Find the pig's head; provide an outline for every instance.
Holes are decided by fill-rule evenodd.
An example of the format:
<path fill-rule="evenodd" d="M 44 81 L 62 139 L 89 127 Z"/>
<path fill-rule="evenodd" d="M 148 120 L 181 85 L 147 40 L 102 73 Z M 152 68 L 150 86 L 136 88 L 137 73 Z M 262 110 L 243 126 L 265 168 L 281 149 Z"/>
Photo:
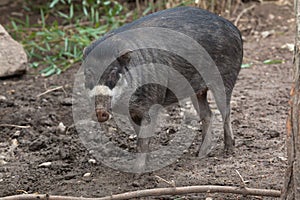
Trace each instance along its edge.
<path fill-rule="evenodd" d="M 128 69 L 127 67 L 131 59 L 130 55 L 132 51 L 130 50 L 126 50 L 121 52 L 115 61 L 109 66 L 105 70 L 101 77 L 96 77 L 95 69 L 91 68 L 84 68 L 85 78 L 85 84 L 86 88 L 90 90 L 89 96 L 95 100 L 95 110 L 98 122 L 103 122 L 107 121 L 110 117 L 111 110 L 111 104 L 114 99 L 118 99 L 122 95 L 123 89 L 127 87 L 128 79 L 123 77 Z M 122 80 L 121 84 L 117 82 Z"/>

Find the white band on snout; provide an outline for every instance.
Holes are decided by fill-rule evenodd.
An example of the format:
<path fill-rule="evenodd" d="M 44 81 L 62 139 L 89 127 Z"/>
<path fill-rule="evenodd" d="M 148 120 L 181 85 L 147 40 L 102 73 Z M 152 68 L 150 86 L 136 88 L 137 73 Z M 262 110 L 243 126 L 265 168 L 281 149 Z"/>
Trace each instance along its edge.
<path fill-rule="evenodd" d="M 89 96 L 92 97 L 99 95 L 114 97 L 120 97 L 125 87 L 126 88 L 128 86 L 128 82 L 127 82 L 126 78 L 122 78 L 122 74 L 119 74 L 120 78 L 119 79 L 120 82 L 118 84 L 117 83 L 113 89 L 110 89 L 108 86 L 104 85 L 99 85 L 95 86 L 92 90 L 89 91 Z"/>
<path fill-rule="evenodd" d="M 112 96 L 112 94 L 113 94 L 111 89 L 107 86 L 103 85 L 99 85 L 95 86 L 92 90 L 89 91 L 89 96 L 92 97 L 99 95 L 108 96 Z"/>

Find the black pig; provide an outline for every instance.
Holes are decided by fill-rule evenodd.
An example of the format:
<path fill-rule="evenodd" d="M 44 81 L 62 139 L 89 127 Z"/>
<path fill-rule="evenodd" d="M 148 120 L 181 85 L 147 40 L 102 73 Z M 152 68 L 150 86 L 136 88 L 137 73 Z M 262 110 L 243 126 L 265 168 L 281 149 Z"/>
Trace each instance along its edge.
<path fill-rule="evenodd" d="M 225 150 L 231 152 L 234 146 L 234 138 L 231 127 L 230 116 L 230 105 L 231 95 L 241 67 L 243 55 L 243 47 L 241 35 L 239 31 L 232 23 L 221 17 L 204 10 L 192 7 L 178 7 L 157 12 L 141 18 L 112 31 L 93 43 L 84 50 L 84 57 L 87 61 L 89 55 L 96 47 L 100 50 L 103 42 L 113 36 L 126 31 L 141 28 L 154 27 L 170 29 L 184 34 L 198 42 L 207 52 L 215 63 L 223 81 L 225 92 L 226 110 L 221 110 L 218 104 L 223 119 L 224 127 L 224 136 Z M 202 143 L 199 154 L 200 157 L 205 156 L 209 151 L 211 139 L 211 134 L 212 114 L 207 99 L 207 92 L 210 88 L 192 64 L 182 57 L 162 49 L 154 49 L 148 48 L 135 50 L 126 49 L 119 53 L 116 60 L 109 65 L 103 72 L 102 76 L 98 79 L 98 70 L 107 66 L 101 66 L 101 58 L 96 58 L 99 62 L 99 68 L 86 65 L 84 71 L 86 79 L 85 84 L 87 88 L 93 90 L 96 96 L 96 114 L 99 122 L 105 122 L 110 118 L 111 100 L 118 94 L 116 87 L 121 87 L 117 83 L 121 78 L 125 79 L 124 83 L 122 87 L 130 87 L 130 82 L 137 77 L 130 75 L 125 75 L 128 70 L 143 64 L 155 63 L 164 64 L 170 66 L 184 76 L 196 93 L 198 102 L 193 102 L 203 124 L 202 133 Z M 138 88 L 130 99 L 129 111 L 133 122 L 137 125 L 141 125 L 144 119 L 149 119 L 149 110 L 152 105 L 157 104 L 164 106 L 168 106 L 179 101 L 174 93 L 164 86 L 157 84 L 148 84 Z M 138 152 L 148 152 L 149 138 L 144 138 L 138 137 Z M 137 133 L 140 128 L 136 128 Z"/>

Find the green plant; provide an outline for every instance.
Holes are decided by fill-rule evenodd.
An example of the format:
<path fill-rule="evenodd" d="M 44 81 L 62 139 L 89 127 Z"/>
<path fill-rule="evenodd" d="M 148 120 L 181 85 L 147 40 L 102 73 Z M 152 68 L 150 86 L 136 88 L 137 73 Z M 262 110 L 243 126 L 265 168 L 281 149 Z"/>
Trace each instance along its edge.
<path fill-rule="evenodd" d="M 113 0 L 59 0 L 43 1 L 36 0 L 36 1 L 25 0 L 24 10 L 25 14 L 25 19 L 11 19 L 11 25 L 7 27 L 11 35 L 17 40 L 22 42 L 28 55 L 31 67 L 38 68 L 43 76 L 49 76 L 53 74 L 58 74 L 67 69 L 75 63 L 81 60 L 82 56 L 82 50 L 94 40 L 98 38 L 109 30 L 114 29 L 118 27 L 130 19 L 130 21 L 144 15 L 163 9 L 184 5 L 192 5 L 201 7 L 215 12 L 218 7 L 220 12 L 230 9 L 233 2 L 238 0 L 227 0 L 218 2 L 214 0 L 155 0 L 135 0 L 136 8 L 131 12 L 125 12 L 127 11 L 120 2 Z M 35 13 L 34 19 L 32 19 L 32 13 Z"/>
<path fill-rule="evenodd" d="M 54 0 L 44 5 L 38 5 L 34 6 L 28 3 L 27 9 L 33 11 L 38 7 L 40 12 L 40 23 L 30 24 L 29 15 L 27 15 L 25 21 L 18 19 L 12 19 L 10 31 L 13 36 L 14 37 L 22 42 L 29 58 L 31 68 L 32 67 L 37 68 L 41 66 L 42 70 L 39 70 L 43 76 L 49 76 L 53 74 L 58 74 L 67 69 L 75 63 L 81 60 L 82 56 L 82 50 L 94 40 L 98 38 L 109 30 L 120 26 L 126 19 L 126 15 L 120 16 L 123 9 L 122 5 L 115 1 L 99 1 L 82 0 L 81 2 L 73 0 Z M 48 23 L 50 16 L 57 18 L 53 22 Z"/>

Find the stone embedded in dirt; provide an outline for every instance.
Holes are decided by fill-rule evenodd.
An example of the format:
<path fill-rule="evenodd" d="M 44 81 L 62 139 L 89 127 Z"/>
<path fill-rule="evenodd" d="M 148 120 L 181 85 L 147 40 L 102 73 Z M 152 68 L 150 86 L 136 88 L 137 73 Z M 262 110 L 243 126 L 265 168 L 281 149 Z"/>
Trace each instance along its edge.
<path fill-rule="evenodd" d="M 82 176 L 85 177 L 87 177 L 91 175 L 91 173 L 86 173 Z"/>
<path fill-rule="evenodd" d="M 261 32 L 262 38 L 266 38 L 274 34 L 275 34 L 275 30 L 271 30 L 269 31 L 265 31 Z"/>
<path fill-rule="evenodd" d="M 294 51 L 294 49 L 295 45 L 292 43 L 287 43 L 281 46 L 282 49 L 287 49 L 292 52 Z"/>
<path fill-rule="evenodd" d="M 52 162 L 45 162 L 43 163 L 42 163 L 38 166 L 41 167 L 47 167 L 51 166 Z"/>
<path fill-rule="evenodd" d="M 3 77 L 13 76 L 16 75 L 20 75 L 26 72 L 27 60 L 27 56 L 24 50 L 22 45 L 17 42 L 13 39 L 11 37 L 6 31 L 0 23 L 0 78 Z"/>
<path fill-rule="evenodd" d="M 0 100 L 4 101 L 8 99 L 4 96 L 2 95 L 1 95 L 0 96 Z"/>
<path fill-rule="evenodd" d="M 4 159 L 0 159 L 0 166 L 3 165 L 7 164 L 7 163 Z"/>
<path fill-rule="evenodd" d="M 65 98 L 61 100 L 60 99 L 60 103 L 65 106 L 72 106 L 73 102 L 73 99 L 71 98 Z"/>
<path fill-rule="evenodd" d="M 94 159 L 90 159 L 89 158 L 88 163 L 93 164 L 97 163 L 96 162 L 96 160 Z"/>
<path fill-rule="evenodd" d="M 13 135 L 14 138 L 16 138 L 20 136 L 21 132 L 22 131 L 17 130 Z"/>
<path fill-rule="evenodd" d="M 64 134 L 66 130 L 66 126 L 61 122 L 60 122 L 56 129 L 57 133 L 63 134 L 63 132 Z"/>

